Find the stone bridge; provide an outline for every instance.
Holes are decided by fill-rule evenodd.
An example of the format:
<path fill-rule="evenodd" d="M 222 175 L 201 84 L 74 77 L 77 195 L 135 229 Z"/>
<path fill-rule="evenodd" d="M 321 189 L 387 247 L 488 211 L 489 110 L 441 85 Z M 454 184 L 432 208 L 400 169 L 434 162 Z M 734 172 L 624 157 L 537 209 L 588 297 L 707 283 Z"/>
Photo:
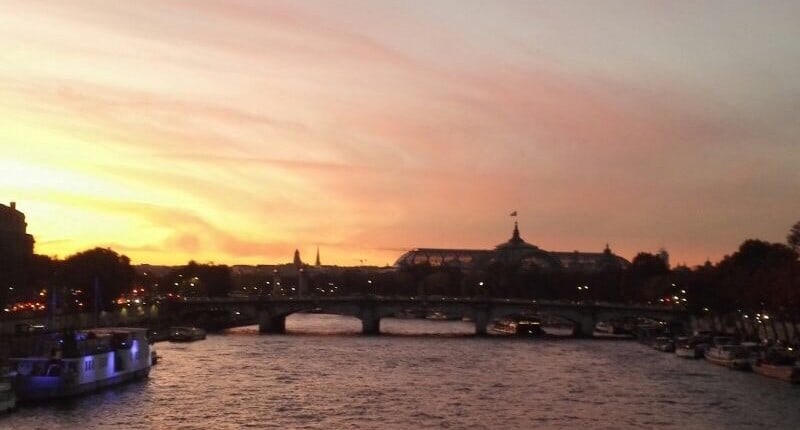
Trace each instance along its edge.
<path fill-rule="evenodd" d="M 254 316 L 261 333 L 285 333 L 285 318 L 293 313 L 310 311 L 354 317 L 361 320 L 363 333 L 373 335 L 380 334 L 380 319 L 408 311 L 440 312 L 469 319 L 474 322 L 476 335 L 485 335 L 490 322 L 512 315 L 530 315 L 555 316 L 570 321 L 574 328 L 573 333 L 580 337 L 592 337 L 596 322 L 629 317 L 643 317 L 666 322 L 688 323 L 688 314 L 685 310 L 663 306 L 618 304 L 598 302 L 573 302 L 513 299 L 437 297 L 391 297 L 370 295 L 347 297 L 298 297 L 276 298 L 249 297 L 235 298 L 189 298 L 171 305 L 179 318 L 210 312 L 228 312 Z M 243 324 L 253 319 L 241 318 Z"/>

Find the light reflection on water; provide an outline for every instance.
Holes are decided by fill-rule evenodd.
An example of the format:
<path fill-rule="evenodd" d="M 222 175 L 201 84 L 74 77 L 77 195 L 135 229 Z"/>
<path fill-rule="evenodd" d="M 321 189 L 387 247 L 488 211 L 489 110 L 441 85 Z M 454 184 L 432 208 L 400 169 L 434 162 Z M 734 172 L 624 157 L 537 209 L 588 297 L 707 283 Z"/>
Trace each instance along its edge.
<path fill-rule="evenodd" d="M 254 327 L 239 329 L 190 344 L 159 343 L 156 347 L 163 359 L 146 382 L 127 385 L 71 401 L 24 407 L 12 415 L 0 418 L 0 428 L 40 429 L 181 428 L 468 428 L 472 429 L 585 428 L 597 429 L 654 428 L 699 429 L 715 428 L 748 429 L 778 428 L 795 429 L 800 421 L 800 388 L 747 373 L 730 371 L 702 361 L 690 361 L 654 351 L 636 343 L 580 340 L 538 340 L 471 337 L 473 324 L 459 321 L 383 320 L 380 328 L 390 336 L 361 337 L 359 320 L 327 315 L 300 314 L 286 321 L 290 336 L 259 335 Z M 414 336 L 425 332 L 438 335 Z"/>

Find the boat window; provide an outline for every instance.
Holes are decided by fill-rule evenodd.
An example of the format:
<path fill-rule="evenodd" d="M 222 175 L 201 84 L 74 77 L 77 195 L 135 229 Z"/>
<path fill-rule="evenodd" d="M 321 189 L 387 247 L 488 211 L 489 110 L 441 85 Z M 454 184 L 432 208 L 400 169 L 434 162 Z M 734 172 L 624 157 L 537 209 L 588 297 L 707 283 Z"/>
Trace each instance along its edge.
<path fill-rule="evenodd" d="M 116 372 L 120 372 L 125 370 L 125 367 L 124 362 L 122 359 L 122 355 L 120 354 L 115 354 L 114 365 L 114 371 Z"/>
<path fill-rule="evenodd" d="M 131 349 L 132 344 L 127 333 L 114 333 L 113 338 L 112 344 L 115 349 Z"/>
<path fill-rule="evenodd" d="M 61 372 L 62 368 L 60 363 L 50 363 L 47 369 L 46 377 L 47 376 L 52 377 L 56 377 L 61 375 Z"/>
<path fill-rule="evenodd" d="M 21 375 L 28 375 L 32 373 L 33 367 L 33 363 L 29 361 L 22 361 L 17 364 L 17 372 Z"/>

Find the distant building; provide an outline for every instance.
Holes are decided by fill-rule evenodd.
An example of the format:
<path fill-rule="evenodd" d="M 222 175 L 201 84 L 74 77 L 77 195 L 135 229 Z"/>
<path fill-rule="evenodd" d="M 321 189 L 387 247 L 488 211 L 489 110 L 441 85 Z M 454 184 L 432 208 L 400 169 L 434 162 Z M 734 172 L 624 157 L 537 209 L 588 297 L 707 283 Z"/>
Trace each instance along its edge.
<path fill-rule="evenodd" d="M 395 263 L 395 267 L 429 264 L 434 267 L 445 266 L 459 267 L 465 270 L 479 270 L 487 268 L 491 263 L 496 262 L 520 264 L 523 268 L 537 268 L 547 270 L 562 270 L 588 272 L 626 268 L 630 263 L 625 259 L 613 253 L 607 245 L 603 252 L 561 252 L 547 251 L 526 242 L 521 238 L 517 222 L 510 239 L 490 250 L 420 248 L 414 249 L 403 254 Z"/>
<path fill-rule="evenodd" d="M 16 209 L 16 204 L 12 201 L 9 206 L 0 204 L 0 261 L 12 262 L 28 259 L 33 256 L 34 244 L 34 240 L 33 236 L 27 233 L 27 225 L 25 221 L 25 215 Z"/>

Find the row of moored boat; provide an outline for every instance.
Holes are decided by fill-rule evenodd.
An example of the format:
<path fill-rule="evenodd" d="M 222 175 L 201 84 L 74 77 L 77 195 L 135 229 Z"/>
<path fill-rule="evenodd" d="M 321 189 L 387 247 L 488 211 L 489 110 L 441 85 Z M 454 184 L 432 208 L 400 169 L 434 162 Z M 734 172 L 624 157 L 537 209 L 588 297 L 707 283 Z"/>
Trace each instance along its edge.
<path fill-rule="evenodd" d="M 691 359 L 703 358 L 711 363 L 737 370 L 752 371 L 761 375 L 794 383 L 800 383 L 800 365 L 796 348 L 778 345 L 767 345 L 754 342 L 739 342 L 736 338 L 728 336 L 715 336 L 700 333 L 690 337 L 657 337 L 651 343 L 652 347 L 660 351 L 673 353 L 679 357 Z"/>

